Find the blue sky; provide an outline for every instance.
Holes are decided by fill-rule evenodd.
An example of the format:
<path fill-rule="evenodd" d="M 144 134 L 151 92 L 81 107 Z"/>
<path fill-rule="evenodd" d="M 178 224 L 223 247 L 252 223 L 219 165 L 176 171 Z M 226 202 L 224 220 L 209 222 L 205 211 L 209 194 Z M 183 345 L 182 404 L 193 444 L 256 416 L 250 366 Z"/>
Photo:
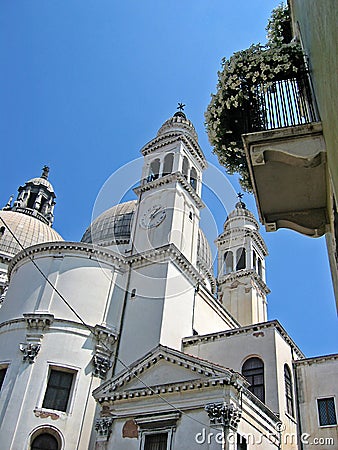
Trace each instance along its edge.
<path fill-rule="evenodd" d="M 55 227 L 66 240 L 79 240 L 91 219 L 95 200 L 102 186 L 113 172 L 140 156 L 139 149 L 155 135 L 161 124 L 175 112 L 178 100 L 186 103 L 186 115 L 192 120 L 199 135 L 200 144 L 210 164 L 218 166 L 217 158 L 213 155 L 204 128 L 204 113 L 216 86 L 221 59 L 254 43 L 265 42 L 265 27 L 271 11 L 279 2 L 272 0 L 184 0 L 127 0 L 123 1 L 107 0 L 34 0 L 30 1 L 2 0 L 0 7 L 0 138 L 2 169 L 0 199 L 2 205 L 27 179 L 40 175 L 43 164 L 51 165 L 50 177 L 57 195 Z M 337 352 L 337 332 L 336 314 L 324 239 L 311 239 L 286 230 L 280 230 L 276 233 L 262 233 L 270 252 L 267 262 L 267 282 L 272 292 L 269 297 L 269 319 L 278 318 L 307 356 Z M 219 227 L 226 218 L 214 208 L 215 219 Z M 255 212 L 254 200 L 246 194 L 245 202 Z M 239 188 L 235 177 L 230 177 L 236 192 Z"/>

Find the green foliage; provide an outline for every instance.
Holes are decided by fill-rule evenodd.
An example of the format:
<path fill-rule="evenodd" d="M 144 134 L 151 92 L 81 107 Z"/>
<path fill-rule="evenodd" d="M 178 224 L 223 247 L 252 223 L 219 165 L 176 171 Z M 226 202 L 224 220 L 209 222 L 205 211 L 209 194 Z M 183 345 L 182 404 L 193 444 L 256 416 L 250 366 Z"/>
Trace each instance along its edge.
<path fill-rule="evenodd" d="M 302 52 L 300 46 L 295 43 L 283 43 L 279 21 L 288 17 L 288 9 L 281 4 L 273 12 L 267 28 L 269 39 L 268 45 L 256 44 L 247 49 L 235 53 L 228 59 L 222 59 L 222 69 L 218 74 L 217 92 L 213 96 L 205 114 L 206 126 L 210 142 L 214 148 L 214 153 L 218 156 L 220 164 L 224 165 L 229 174 L 237 172 L 241 175 L 241 186 L 248 191 L 252 190 L 241 135 L 249 131 L 262 129 L 262 118 L 259 106 L 258 89 L 270 89 L 275 81 L 291 78 L 305 70 Z"/>
<path fill-rule="evenodd" d="M 272 12 L 266 28 L 267 33 L 268 43 L 270 46 L 275 45 L 279 45 L 288 43 L 292 40 L 291 23 L 289 9 L 287 4 L 281 3 Z"/>

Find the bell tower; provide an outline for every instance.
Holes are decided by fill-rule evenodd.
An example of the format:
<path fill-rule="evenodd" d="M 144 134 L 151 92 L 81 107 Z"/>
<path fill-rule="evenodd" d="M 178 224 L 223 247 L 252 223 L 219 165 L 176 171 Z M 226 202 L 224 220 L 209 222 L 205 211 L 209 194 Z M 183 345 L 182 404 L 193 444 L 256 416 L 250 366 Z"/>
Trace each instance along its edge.
<path fill-rule="evenodd" d="M 243 194 L 239 194 L 239 200 L 236 204 L 234 209 L 229 215 L 224 225 L 224 230 L 215 242 L 218 248 L 218 295 L 223 305 L 242 326 L 267 321 L 267 305 L 266 296 L 270 292 L 265 282 L 265 258 L 268 254 L 266 246 L 259 232 L 258 223 L 241 199 Z"/>
<path fill-rule="evenodd" d="M 182 110 L 179 110 L 161 126 L 156 136 L 140 150 L 144 157 L 144 162 L 140 186 L 134 190 L 138 199 L 132 234 L 133 249 L 133 255 L 173 244 L 187 259 L 191 263 L 195 266 L 197 259 L 198 231 L 199 230 L 200 210 L 204 205 L 201 199 L 201 188 L 202 172 L 206 165 L 206 161 L 198 142 L 197 134 L 193 125 Z M 179 104 L 180 109 L 185 105 Z"/>
<path fill-rule="evenodd" d="M 198 142 L 197 134 L 193 125 L 181 109 L 163 124 L 155 137 L 141 149 L 144 161 L 140 186 L 134 189 L 137 196 L 137 202 L 131 232 L 131 246 L 128 257 L 130 266 L 123 324 L 119 341 L 118 357 L 126 363 L 131 363 L 159 344 L 180 349 L 182 337 L 193 334 L 195 321 L 195 309 L 198 285 L 204 282 L 198 270 L 198 246 L 201 242 L 201 234 L 199 229 L 200 209 L 204 206 L 201 197 L 201 186 L 202 172 L 206 165 L 206 161 Z M 209 330 L 214 323 L 210 320 Z"/>

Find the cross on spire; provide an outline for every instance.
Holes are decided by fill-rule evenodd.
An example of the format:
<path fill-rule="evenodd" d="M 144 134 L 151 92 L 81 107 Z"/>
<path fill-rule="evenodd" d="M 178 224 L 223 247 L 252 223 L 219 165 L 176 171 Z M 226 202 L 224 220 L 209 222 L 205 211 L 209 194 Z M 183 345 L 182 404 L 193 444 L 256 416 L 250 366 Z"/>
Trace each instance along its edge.
<path fill-rule="evenodd" d="M 237 192 L 237 197 L 239 200 L 240 201 L 241 201 L 244 195 L 243 193 L 239 192 L 238 194 Z"/>
<path fill-rule="evenodd" d="M 180 102 L 178 102 L 178 104 L 177 108 L 179 111 L 183 111 L 185 106 L 186 106 L 184 103 Z"/>

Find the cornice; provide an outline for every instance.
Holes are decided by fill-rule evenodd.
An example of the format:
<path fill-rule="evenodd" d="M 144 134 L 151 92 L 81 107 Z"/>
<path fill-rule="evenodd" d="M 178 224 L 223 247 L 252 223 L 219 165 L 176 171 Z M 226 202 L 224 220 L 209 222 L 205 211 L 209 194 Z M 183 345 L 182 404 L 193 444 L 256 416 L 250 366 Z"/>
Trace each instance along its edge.
<path fill-rule="evenodd" d="M 225 338 L 230 337 L 235 335 L 251 333 L 257 331 L 265 329 L 273 328 L 277 330 L 284 340 L 286 342 L 291 346 L 297 355 L 299 357 L 303 359 L 304 355 L 288 334 L 279 322 L 278 320 L 269 321 L 242 327 L 236 328 L 219 332 L 193 336 L 187 337 L 182 339 L 182 343 L 183 347 L 186 346 L 194 345 L 198 343 L 202 343 L 211 342 L 216 340 Z"/>
<path fill-rule="evenodd" d="M 255 281 L 260 289 L 264 292 L 265 295 L 267 295 L 271 292 L 264 281 L 261 278 L 254 269 L 243 269 L 235 272 L 232 272 L 228 274 L 222 275 L 218 280 L 218 284 L 221 285 L 227 283 L 233 283 L 233 282 L 245 277 L 249 277 Z"/>
<path fill-rule="evenodd" d="M 258 231 L 250 230 L 243 227 L 236 227 L 225 231 L 220 234 L 215 241 L 214 241 L 216 245 L 221 245 L 229 243 L 233 239 L 244 235 L 246 237 L 251 237 L 255 242 L 265 257 L 268 255 L 268 250 L 266 245 L 263 239 Z M 233 235 L 238 232 L 238 235 Z"/>
<path fill-rule="evenodd" d="M 193 155 L 197 160 L 203 169 L 206 169 L 207 163 L 205 157 L 199 145 L 195 141 L 192 137 L 186 135 L 180 132 L 169 132 L 158 136 L 153 139 L 149 142 L 141 149 L 141 153 L 145 156 L 167 145 L 180 141 L 184 142 Z"/>
<path fill-rule="evenodd" d="M 8 264 L 12 259 L 14 255 L 12 254 L 7 253 L 3 252 L 1 252 L 0 255 L 0 261 L 6 264 Z"/>
<path fill-rule="evenodd" d="M 257 406 L 259 407 L 259 409 L 263 411 L 269 418 L 275 422 L 280 422 L 280 420 L 278 416 L 270 409 L 249 390 L 250 389 L 245 388 L 243 391 L 243 396 L 246 396 L 253 403 Z M 262 418 L 261 414 L 260 415 Z"/>
<path fill-rule="evenodd" d="M 12 260 L 9 265 L 8 273 L 9 277 L 15 266 L 21 261 L 30 257 L 34 258 L 36 256 L 47 252 L 47 253 L 52 255 L 55 254 L 60 257 L 65 256 L 61 253 L 74 254 L 81 255 L 91 259 L 95 258 L 115 265 L 124 266 L 125 264 L 125 258 L 122 256 L 117 254 L 111 250 L 103 248 L 92 244 L 88 244 L 80 242 L 71 242 L 61 241 L 59 242 L 49 242 L 35 245 L 27 248 L 19 252 Z"/>
<path fill-rule="evenodd" d="M 338 359 L 338 354 L 330 354 L 328 355 L 323 355 L 307 358 L 296 360 L 295 359 L 293 363 L 298 366 L 299 365 L 310 365 L 314 364 L 323 363 L 330 361 L 337 361 Z"/>
<path fill-rule="evenodd" d="M 157 179 L 150 182 L 145 182 L 140 186 L 133 189 L 136 195 L 140 195 L 142 193 L 150 190 L 156 188 L 163 186 L 167 184 L 175 182 L 179 182 L 182 187 L 188 192 L 198 208 L 201 209 L 205 207 L 205 204 L 190 184 L 180 172 L 176 172 L 162 177 L 157 178 Z"/>
<path fill-rule="evenodd" d="M 194 280 L 194 284 L 198 282 L 204 284 L 202 276 L 180 251 L 177 248 L 174 244 L 167 244 L 167 245 L 157 248 L 146 251 L 135 255 L 131 255 L 126 257 L 126 261 L 134 268 L 138 266 L 141 267 L 145 265 L 151 264 L 155 262 L 163 262 L 170 259 L 170 260 L 174 261 L 185 274 L 190 276 Z"/>
<path fill-rule="evenodd" d="M 138 380 L 144 371 L 149 369 L 155 365 L 160 361 L 166 361 L 189 370 L 199 377 L 196 379 L 152 386 L 152 390 L 158 388 L 162 393 L 165 388 L 165 392 L 174 392 L 174 391 L 187 390 L 189 385 L 193 383 L 201 383 L 203 387 L 212 387 L 217 385 L 219 381 L 215 380 L 223 380 L 223 384 L 230 384 L 240 390 L 248 384 L 241 374 L 234 371 L 212 363 L 161 345 L 152 350 L 146 355 L 137 361 L 129 368 L 113 379 L 108 381 L 93 392 L 94 397 L 100 402 L 111 401 L 114 396 L 121 396 L 117 399 L 128 398 L 130 394 L 137 396 L 153 395 L 153 392 L 147 387 L 137 388 L 129 390 L 124 389 L 121 394 L 121 389 L 128 383 L 133 380 Z M 208 386 L 203 386 L 206 381 Z M 173 387 L 172 391 L 167 390 Z M 140 395 L 135 395 L 138 391 Z"/>
<path fill-rule="evenodd" d="M 207 380 L 203 378 L 180 382 L 157 385 L 151 386 L 151 390 L 147 387 L 123 391 L 106 395 L 98 398 L 98 403 L 114 402 L 122 400 L 158 395 L 183 392 L 187 391 L 211 388 L 229 386 L 231 385 L 240 390 L 240 386 L 227 377 L 214 377 Z"/>

